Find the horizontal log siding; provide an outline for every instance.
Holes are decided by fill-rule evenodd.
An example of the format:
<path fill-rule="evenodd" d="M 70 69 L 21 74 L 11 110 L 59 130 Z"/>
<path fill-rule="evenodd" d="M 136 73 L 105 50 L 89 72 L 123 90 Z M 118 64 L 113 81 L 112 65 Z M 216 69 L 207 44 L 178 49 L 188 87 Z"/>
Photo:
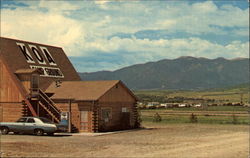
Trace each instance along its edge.
<path fill-rule="evenodd" d="M 99 103 L 100 108 L 99 109 L 99 124 L 100 126 L 103 122 L 109 130 L 113 130 L 111 128 L 120 124 L 121 123 L 120 121 L 122 113 L 122 108 L 124 107 L 128 108 L 127 109 L 130 113 L 130 125 L 133 126 L 134 126 L 135 122 L 134 112 L 133 103 L 116 102 L 116 103 L 110 102 L 108 102 L 104 103 Z M 111 108 L 111 118 L 108 123 L 107 121 L 106 124 L 102 118 L 102 109 L 106 109 L 104 108 Z"/>
<path fill-rule="evenodd" d="M 10 75 L 5 66 L 0 59 L 0 102 L 21 102 L 21 100 L 23 100 L 21 95 L 18 89 L 15 85 L 10 76 Z"/>
<path fill-rule="evenodd" d="M 135 98 L 134 98 L 122 84 L 118 84 L 112 88 L 98 100 L 98 107 L 99 107 L 98 111 L 99 115 L 98 117 L 99 121 L 99 128 L 103 122 L 108 129 L 108 130 L 112 130 L 112 127 L 119 126 L 121 120 L 122 110 L 123 107 L 126 107 L 130 113 L 130 125 L 133 126 L 134 126 L 135 122 L 135 115 L 134 110 L 136 102 Z M 102 108 L 111 108 L 111 116 L 112 114 L 110 121 L 105 123 L 103 119 L 102 118 Z"/>
<path fill-rule="evenodd" d="M 21 104 L 15 103 L 0 103 L 0 122 L 13 122 L 18 121 L 16 120 L 23 116 L 22 111 L 23 109 Z"/>
<path fill-rule="evenodd" d="M 0 122 L 13 122 L 22 117 L 22 112 L 23 108 L 21 104 L 22 103 L 2 103 L 5 102 L 21 102 L 23 99 L 20 93 L 11 78 L 10 75 L 2 61 L 0 59 Z"/>

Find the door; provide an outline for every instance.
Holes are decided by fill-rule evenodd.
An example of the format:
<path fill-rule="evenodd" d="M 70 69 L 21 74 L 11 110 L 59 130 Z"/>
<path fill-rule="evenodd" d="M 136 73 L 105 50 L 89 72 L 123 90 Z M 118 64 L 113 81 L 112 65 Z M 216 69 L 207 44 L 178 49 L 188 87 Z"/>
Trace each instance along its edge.
<path fill-rule="evenodd" d="M 15 122 L 12 128 L 13 132 L 24 132 L 25 123 L 27 120 L 27 118 L 20 118 L 20 119 L 16 121 L 16 124 Z"/>
<path fill-rule="evenodd" d="M 36 124 L 34 119 L 32 118 L 28 118 L 27 122 L 25 124 L 24 128 L 24 132 L 29 133 L 33 133 L 35 128 L 36 128 L 37 125 Z"/>
<path fill-rule="evenodd" d="M 31 83 L 30 88 L 31 86 L 31 93 L 33 97 L 36 97 L 38 95 L 39 91 L 39 75 L 35 74 L 32 74 L 31 79 L 30 85 Z"/>
<path fill-rule="evenodd" d="M 39 75 L 35 74 L 34 73 L 31 77 L 31 88 L 34 89 L 38 89 L 39 87 Z"/>
<path fill-rule="evenodd" d="M 129 129 L 130 127 L 130 112 L 122 112 L 121 117 L 121 121 L 122 129 Z"/>
<path fill-rule="evenodd" d="M 90 132 L 91 128 L 90 130 L 91 125 L 90 122 L 91 122 L 90 117 L 90 111 L 80 111 L 80 131 L 83 132 Z"/>

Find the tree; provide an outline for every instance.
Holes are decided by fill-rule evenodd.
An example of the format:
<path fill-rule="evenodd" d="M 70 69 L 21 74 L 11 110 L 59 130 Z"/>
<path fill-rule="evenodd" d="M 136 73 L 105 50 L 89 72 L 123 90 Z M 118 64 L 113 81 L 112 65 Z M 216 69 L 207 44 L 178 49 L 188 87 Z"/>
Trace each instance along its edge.
<path fill-rule="evenodd" d="M 161 122 L 162 120 L 161 116 L 156 112 L 153 119 L 153 122 Z"/>

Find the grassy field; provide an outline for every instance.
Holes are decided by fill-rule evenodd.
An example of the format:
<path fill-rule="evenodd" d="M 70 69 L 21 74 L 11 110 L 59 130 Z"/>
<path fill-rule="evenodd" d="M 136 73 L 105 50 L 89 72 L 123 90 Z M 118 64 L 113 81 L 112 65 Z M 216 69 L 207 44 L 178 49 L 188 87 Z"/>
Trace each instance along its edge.
<path fill-rule="evenodd" d="M 249 102 L 250 97 L 249 96 L 249 85 L 247 84 L 242 84 L 244 85 L 229 88 L 219 89 L 213 89 L 198 91 L 187 91 L 167 90 L 148 90 L 134 91 L 134 93 L 138 96 L 142 95 L 149 96 L 163 97 L 170 98 L 179 97 L 192 98 L 209 99 L 213 99 L 217 101 L 218 102 L 240 102 L 242 98 L 243 103 L 244 102 Z"/>
<path fill-rule="evenodd" d="M 143 122 L 153 122 L 155 113 L 158 113 L 162 120 L 159 124 L 190 123 L 190 117 L 192 113 L 197 116 L 197 123 L 204 124 L 249 124 L 249 114 L 250 108 L 242 106 L 204 106 L 200 108 L 190 107 L 177 108 L 157 109 L 147 109 L 141 110 L 141 118 Z M 185 91 L 163 90 L 155 90 L 135 91 L 134 93 L 137 95 L 141 102 L 147 103 L 148 102 L 159 102 L 164 101 L 164 98 L 187 98 L 202 99 L 206 100 L 210 99 L 215 101 L 213 102 L 218 105 L 222 105 L 224 103 L 240 103 L 242 100 L 244 104 L 245 103 L 249 102 L 249 88 L 247 84 L 242 84 L 242 85 L 229 88 L 219 89 L 214 89 L 199 91 Z M 201 105 L 204 102 L 201 100 Z"/>
<path fill-rule="evenodd" d="M 250 110 L 250 107 L 238 106 L 210 106 L 203 108 L 190 107 L 174 108 L 170 108 L 166 110 L 175 111 L 230 111 L 234 112 L 235 110 L 235 112 L 240 111 L 244 111 L 246 112 Z M 163 110 L 164 112 L 164 109 L 147 109 L 147 111 L 159 111 L 157 110 L 161 111 Z"/>
<path fill-rule="evenodd" d="M 197 118 L 197 123 L 212 124 L 248 124 L 250 123 L 250 119 L 248 111 L 249 109 L 248 107 L 236 106 L 216 106 L 214 107 L 207 107 L 206 109 L 198 108 L 182 108 L 160 109 L 154 109 L 140 110 L 140 111 L 142 122 L 154 122 L 154 121 L 155 116 L 157 112 L 160 116 L 162 121 L 158 122 L 155 122 L 156 123 L 164 124 L 183 123 L 191 123 L 191 114 L 194 114 Z"/>

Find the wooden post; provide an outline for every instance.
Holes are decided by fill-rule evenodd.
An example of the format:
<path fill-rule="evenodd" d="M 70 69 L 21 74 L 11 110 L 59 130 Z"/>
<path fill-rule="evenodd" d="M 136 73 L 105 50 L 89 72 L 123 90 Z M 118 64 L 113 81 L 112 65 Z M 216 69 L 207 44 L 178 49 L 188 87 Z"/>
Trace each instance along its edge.
<path fill-rule="evenodd" d="M 0 102 L 0 122 L 4 121 L 3 120 L 3 108 Z M 1 156 L 1 155 L 0 154 L 0 156 Z"/>
<path fill-rule="evenodd" d="M 39 107 L 39 103 L 37 101 L 37 112 L 38 118 L 40 116 L 39 111 L 40 110 Z"/>
<path fill-rule="evenodd" d="M 68 119 L 68 132 L 71 133 L 72 132 L 71 127 L 71 105 L 72 99 L 69 99 L 69 111 L 68 116 L 69 114 Z"/>

